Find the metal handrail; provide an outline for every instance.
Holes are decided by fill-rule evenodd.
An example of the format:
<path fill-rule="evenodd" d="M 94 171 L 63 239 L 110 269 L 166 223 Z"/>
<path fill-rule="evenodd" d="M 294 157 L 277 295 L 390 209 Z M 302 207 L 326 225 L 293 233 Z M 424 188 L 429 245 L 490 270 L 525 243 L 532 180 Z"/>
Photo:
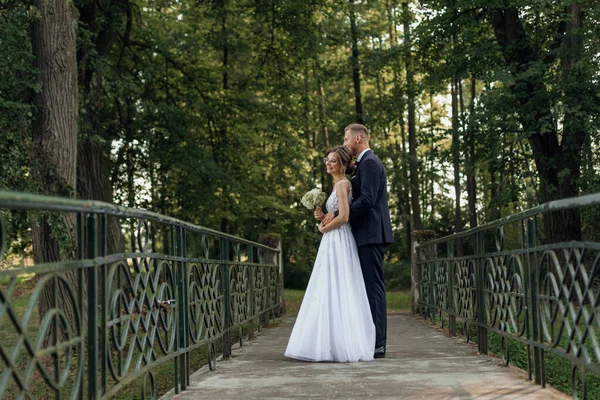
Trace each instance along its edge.
<path fill-rule="evenodd" d="M 596 193 L 575 198 L 571 198 L 552 201 L 493 221 L 479 226 L 440 238 L 427 241 L 427 245 L 435 245 L 449 240 L 467 237 L 479 232 L 485 231 L 500 225 L 505 225 L 510 223 L 524 220 L 537 215 L 542 215 L 551 212 L 558 211 L 570 208 L 578 208 L 597 205 L 600 205 L 600 193 Z"/>
<path fill-rule="evenodd" d="M 150 397 L 156 398 L 154 368 L 173 361 L 175 393 L 185 390 L 189 383 L 191 354 L 206 345 L 210 370 L 215 368 L 219 343 L 223 357 L 230 356 L 233 336 L 238 334 L 242 344 L 244 333 L 251 339 L 255 330 L 282 312 L 282 286 L 281 246 L 275 248 L 146 210 L 125 207 L 103 202 L 0 191 L 0 209 L 43 211 L 34 218 L 44 219 L 51 214 L 75 214 L 77 255 L 68 260 L 42 263 L 31 267 L 20 267 L 0 271 L 0 277 L 9 283 L 0 286 L 0 325 L 17 333 L 14 338 L 0 340 L 0 398 L 38 396 L 32 389 L 43 383 L 44 397 L 103 399 L 112 397 L 139 378 L 143 389 L 151 392 Z M 108 224 L 116 218 L 128 221 L 119 225 L 130 238 L 132 249 L 108 251 Z M 15 290 L 19 277 L 34 273 L 38 275 L 25 311 L 16 309 Z M 44 296 L 51 299 L 38 320 L 33 317 Z M 5 241 L 4 222 L 0 217 L 0 240 Z M 47 359 L 51 367 L 58 373 L 48 373 Z M 0 243 L 0 258 L 7 247 Z M 35 379 L 34 372 L 39 373 L 44 379 Z M 70 374 L 59 373 L 63 367 Z"/>
<path fill-rule="evenodd" d="M 80 200 L 76 199 L 41 195 L 10 191 L 0 190 L 0 208 L 14 209 L 45 210 L 69 212 L 80 212 L 109 215 L 126 218 L 136 218 L 145 219 L 149 221 L 180 227 L 196 233 L 207 234 L 220 238 L 231 240 L 237 243 L 251 245 L 257 248 L 272 251 L 278 251 L 277 249 L 255 242 L 215 230 L 143 209 L 131 208 L 94 200 Z"/>
<path fill-rule="evenodd" d="M 496 350 L 508 365 L 511 356 L 508 341 L 513 340 L 526 348 L 525 358 L 530 379 L 543 386 L 551 378 L 546 371 L 546 357 L 555 357 L 571 366 L 571 385 L 573 396 L 586 398 L 588 394 L 588 381 L 600 382 L 600 328 L 600 293 L 600 242 L 569 240 L 550 242 L 538 239 L 544 225 L 540 222 L 551 212 L 588 207 L 600 206 L 600 193 L 554 201 L 445 237 L 419 242 L 414 247 L 413 259 L 416 275 L 413 276 L 416 311 L 426 317 L 446 324 L 450 335 L 457 335 L 457 319 L 463 322 L 463 332 L 468 341 L 475 335 L 480 353 L 487 354 L 491 333 L 501 336 L 502 346 Z M 507 231 L 514 234 L 510 249 L 504 249 Z M 459 254 L 457 244 L 464 252 Z"/>

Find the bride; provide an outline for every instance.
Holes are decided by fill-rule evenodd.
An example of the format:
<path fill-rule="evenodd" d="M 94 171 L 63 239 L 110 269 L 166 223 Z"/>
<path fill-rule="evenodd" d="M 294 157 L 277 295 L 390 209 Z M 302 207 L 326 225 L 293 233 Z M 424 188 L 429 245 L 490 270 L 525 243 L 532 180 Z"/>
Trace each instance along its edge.
<path fill-rule="evenodd" d="M 338 216 L 325 226 L 319 225 L 319 229 L 323 234 L 314 266 L 302 303 L 285 352 L 285 356 L 306 361 L 321 361 L 352 362 L 373 360 L 375 341 L 375 331 L 359 261 L 356 243 L 349 222 L 349 205 L 352 200 L 351 183 L 344 175 L 351 169 L 351 154 L 344 146 L 335 146 L 329 150 L 325 160 L 327 171 L 334 179 L 334 188 L 326 204 L 328 211 L 338 211 Z"/>

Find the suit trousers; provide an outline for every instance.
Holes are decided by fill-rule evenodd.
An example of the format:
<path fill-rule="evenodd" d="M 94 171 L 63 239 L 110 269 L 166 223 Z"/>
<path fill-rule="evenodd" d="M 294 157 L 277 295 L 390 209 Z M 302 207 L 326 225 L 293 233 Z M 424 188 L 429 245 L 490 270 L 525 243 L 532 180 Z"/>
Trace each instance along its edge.
<path fill-rule="evenodd" d="M 376 338 L 375 347 L 386 346 L 386 341 L 387 323 L 386 294 L 383 269 L 383 256 L 388 244 L 368 244 L 366 245 L 358 246 L 358 253 L 367 294 L 373 320 L 376 330 Z"/>

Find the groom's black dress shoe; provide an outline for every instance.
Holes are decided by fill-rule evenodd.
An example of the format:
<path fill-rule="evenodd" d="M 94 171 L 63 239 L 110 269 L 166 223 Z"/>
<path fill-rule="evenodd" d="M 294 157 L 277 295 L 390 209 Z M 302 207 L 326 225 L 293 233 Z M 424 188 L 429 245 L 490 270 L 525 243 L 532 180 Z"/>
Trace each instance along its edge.
<path fill-rule="evenodd" d="M 381 347 L 376 347 L 374 353 L 374 358 L 385 358 L 385 346 L 379 346 Z"/>

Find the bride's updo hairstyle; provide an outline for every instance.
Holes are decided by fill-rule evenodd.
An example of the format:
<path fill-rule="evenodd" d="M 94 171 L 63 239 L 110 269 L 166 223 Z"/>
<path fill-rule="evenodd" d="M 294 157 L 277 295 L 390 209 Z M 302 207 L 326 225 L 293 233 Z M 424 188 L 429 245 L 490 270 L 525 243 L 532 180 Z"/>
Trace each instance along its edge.
<path fill-rule="evenodd" d="M 335 153 L 338 157 L 342 170 L 343 174 L 351 174 L 355 168 L 352 164 L 352 156 L 348 149 L 343 146 L 339 145 L 333 147 L 328 150 L 326 156 L 331 153 Z"/>

